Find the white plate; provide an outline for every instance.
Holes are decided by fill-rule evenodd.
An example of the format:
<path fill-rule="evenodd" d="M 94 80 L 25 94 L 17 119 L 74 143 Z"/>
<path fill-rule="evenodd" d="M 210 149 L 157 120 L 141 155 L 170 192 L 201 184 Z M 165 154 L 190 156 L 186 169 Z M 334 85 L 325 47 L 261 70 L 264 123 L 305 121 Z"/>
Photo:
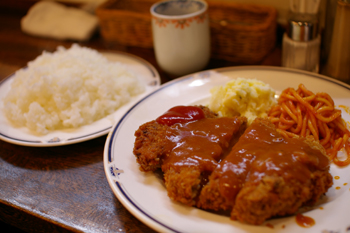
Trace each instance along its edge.
<path fill-rule="evenodd" d="M 132 100 L 118 109 L 117 111 L 110 115 L 91 124 L 80 127 L 76 129 L 59 130 L 53 131 L 46 135 L 42 136 L 33 135 L 26 127 L 17 128 L 12 126 L 3 114 L 3 99 L 10 90 L 11 92 L 11 85 L 14 75 L 10 76 L 1 82 L 0 83 L 0 139 L 15 144 L 27 146 L 42 147 L 58 146 L 76 143 L 88 140 L 107 134 L 115 123 L 119 121 L 121 117 L 125 114 L 127 110 L 146 95 L 160 86 L 160 77 L 156 69 L 148 62 L 136 56 L 130 54 L 117 52 L 109 53 L 101 53 L 111 61 L 120 62 L 126 64 L 139 76 L 141 81 L 146 85 L 146 91 L 138 96 L 132 98 Z"/>
<path fill-rule="evenodd" d="M 330 94 L 337 105 L 341 104 L 350 106 L 350 86 L 340 82 L 315 74 L 296 70 L 268 67 L 231 67 L 197 73 L 169 82 L 144 98 L 131 108 L 114 127 L 108 135 L 104 151 L 104 167 L 107 179 L 112 190 L 121 203 L 135 216 L 144 223 L 159 232 L 221 232 L 321 232 L 346 232 L 350 225 L 349 217 L 350 195 L 350 166 L 341 169 L 331 164 L 331 175 L 340 177 L 340 179 L 334 179 L 334 183 L 321 203 L 304 214 L 314 219 L 316 223 L 312 228 L 303 228 L 296 224 L 295 216 L 285 217 L 266 221 L 274 227 L 254 226 L 240 223 L 236 221 L 231 221 L 229 217 L 207 212 L 193 207 L 189 207 L 171 201 L 168 197 L 162 180 L 153 173 L 144 173 L 139 171 L 135 156 L 133 155 L 134 133 L 141 124 L 154 119 L 172 107 L 178 105 L 207 104 L 210 97 L 210 89 L 215 86 L 224 84 L 231 79 L 239 77 L 248 78 L 255 78 L 269 84 L 279 93 L 288 87 L 297 88 L 301 82 L 310 90 L 316 92 L 326 92 Z M 349 123 L 350 117 L 344 110 L 343 117 Z"/>

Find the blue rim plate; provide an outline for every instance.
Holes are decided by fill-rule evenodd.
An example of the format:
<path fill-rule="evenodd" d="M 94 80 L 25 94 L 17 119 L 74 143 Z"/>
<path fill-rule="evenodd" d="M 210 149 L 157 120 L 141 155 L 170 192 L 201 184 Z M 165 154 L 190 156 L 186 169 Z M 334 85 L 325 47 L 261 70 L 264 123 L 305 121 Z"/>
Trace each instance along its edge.
<path fill-rule="evenodd" d="M 232 221 L 228 217 L 173 202 L 169 199 L 162 179 L 154 173 L 145 173 L 140 171 L 133 153 L 134 133 L 141 124 L 153 120 L 171 107 L 178 105 L 207 104 L 210 98 L 210 89 L 215 86 L 223 85 L 228 81 L 239 77 L 248 78 L 255 78 L 269 84 L 280 94 L 287 87 L 297 88 L 301 82 L 313 92 L 328 92 L 334 100 L 336 105 L 345 105 L 350 106 L 350 86 L 327 77 L 312 73 L 297 70 L 275 67 L 253 66 L 244 66 L 242 67 L 230 67 L 196 73 L 179 78 L 165 84 L 139 101 L 127 111 L 120 121 L 116 123 L 108 135 L 104 150 L 104 170 L 110 187 L 121 203 L 138 219 L 155 230 L 161 232 L 295 232 L 345 232 L 350 226 L 348 214 L 348 206 L 350 206 L 350 166 L 343 168 L 331 164 L 331 174 L 340 178 L 334 180 L 334 184 L 320 202 L 312 208 L 305 210 L 305 215 L 314 219 L 316 223 L 312 228 L 303 228 L 296 224 L 295 216 L 290 216 L 268 220 L 269 228 L 265 224 L 261 226 L 254 226 Z M 349 114 L 343 111 L 343 117 L 348 123 L 350 119 Z"/>
<path fill-rule="evenodd" d="M 132 100 L 126 104 L 122 106 L 112 114 L 91 124 L 80 127 L 76 129 L 58 130 L 53 131 L 46 135 L 40 136 L 35 135 L 26 128 L 25 127 L 17 128 L 12 126 L 3 114 L 3 99 L 8 92 L 11 91 L 11 85 L 14 75 L 8 77 L 0 82 L 0 139 L 15 144 L 36 147 L 44 147 L 59 146 L 77 143 L 93 139 L 106 134 L 111 130 L 114 124 L 120 120 L 127 110 L 146 95 L 156 89 L 160 86 L 160 77 L 156 69 L 149 63 L 143 59 L 130 54 L 119 52 L 102 52 L 103 55 L 112 61 L 123 63 L 130 67 L 145 85 L 146 87 L 146 91 L 138 96 L 132 98 Z"/>

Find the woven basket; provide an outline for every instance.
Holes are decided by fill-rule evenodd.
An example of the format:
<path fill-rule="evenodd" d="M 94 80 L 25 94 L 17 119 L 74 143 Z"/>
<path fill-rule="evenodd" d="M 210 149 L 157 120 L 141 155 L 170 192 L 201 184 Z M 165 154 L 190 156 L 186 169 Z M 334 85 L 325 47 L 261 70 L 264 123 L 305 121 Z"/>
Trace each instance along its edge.
<path fill-rule="evenodd" d="M 100 32 L 103 38 L 108 42 L 115 42 L 122 45 L 142 47 L 149 48 L 153 47 L 150 8 L 156 0 L 108 0 L 96 9 L 96 14 L 99 19 L 100 28 Z"/>
<path fill-rule="evenodd" d="M 212 57 L 243 64 L 255 64 L 262 60 L 272 49 L 275 45 L 276 39 L 276 24 L 277 12 L 274 8 L 264 6 L 248 4 L 242 4 L 214 0 L 208 1 L 211 32 L 212 50 Z M 150 6 L 160 0 L 109 0 L 96 9 L 96 14 L 99 18 L 101 35 L 106 41 L 118 43 L 122 45 L 139 47 L 152 48 L 153 46 L 151 23 Z"/>
<path fill-rule="evenodd" d="M 257 5 L 222 2 L 213 1 L 209 3 L 209 10 L 212 44 L 212 56 L 219 59 L 223 59 L 239 63 L 252 64 L 258 63 L 260 61 L 275 47 L 276 40 L 277 12 L 275 8 Z"/>

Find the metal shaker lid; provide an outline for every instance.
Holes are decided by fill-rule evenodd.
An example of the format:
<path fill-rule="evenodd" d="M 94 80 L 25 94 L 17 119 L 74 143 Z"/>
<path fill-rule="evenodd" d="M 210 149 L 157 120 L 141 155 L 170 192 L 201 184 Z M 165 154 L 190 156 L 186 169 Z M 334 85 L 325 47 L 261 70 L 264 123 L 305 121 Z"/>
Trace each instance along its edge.
<path fill-rule="evenodd" d="M 289 20 L 288 31 L 288 35 L 292 40 L 299 41 L 308 41 L 312 40 L 318 36 L 318 21 L 316 20 L 305 20 L 299 17 L 293 19 L 293 18 Z"/>

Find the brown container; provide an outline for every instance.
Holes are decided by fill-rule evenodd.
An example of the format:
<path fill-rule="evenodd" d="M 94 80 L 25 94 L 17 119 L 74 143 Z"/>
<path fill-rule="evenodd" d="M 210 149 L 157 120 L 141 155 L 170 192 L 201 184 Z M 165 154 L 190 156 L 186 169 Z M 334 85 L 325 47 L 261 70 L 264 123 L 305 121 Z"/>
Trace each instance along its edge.
<path fill-rule="evenodd" d="M 257 5 L 231 3 L 214 1 L 209 3 L 209 10 L 212 44 L 212 56 L 216 58 L 223 59 L 239 63 L 252 64 L 258 63 L 260 61 L 275 47 L 276 41 L 277 12 L 275 8 Z"/>
<path fill-rule="evenodd" d="M 123 45 L 141 47 L 149 48 L 153 47 L 150 8 L 155 1 L 156 0 L 109 0 L 97 8 L 96 14 L 99 19 L 100 27 L 100 32 L 105 41 L 111 42 L 115 42 Z"/>
<path fill-rule="evenodd" d="M 212 49 L 212 57 L 219 59 L 223 59 L 244 64 L 255 64 L 262 60 L 275 46 L 276 38 L 276 24 L 277 12 L 274 8 L 265 6 L 218 1 L 208 1 L 211 33 Z M 118 43 L 122 45 L 150 48 L 153 48 L 150 8 L 157 0 L 109 0 L 96 9 L 96 14 L 99 18 L 101 35 L 106 41 Z"/>

